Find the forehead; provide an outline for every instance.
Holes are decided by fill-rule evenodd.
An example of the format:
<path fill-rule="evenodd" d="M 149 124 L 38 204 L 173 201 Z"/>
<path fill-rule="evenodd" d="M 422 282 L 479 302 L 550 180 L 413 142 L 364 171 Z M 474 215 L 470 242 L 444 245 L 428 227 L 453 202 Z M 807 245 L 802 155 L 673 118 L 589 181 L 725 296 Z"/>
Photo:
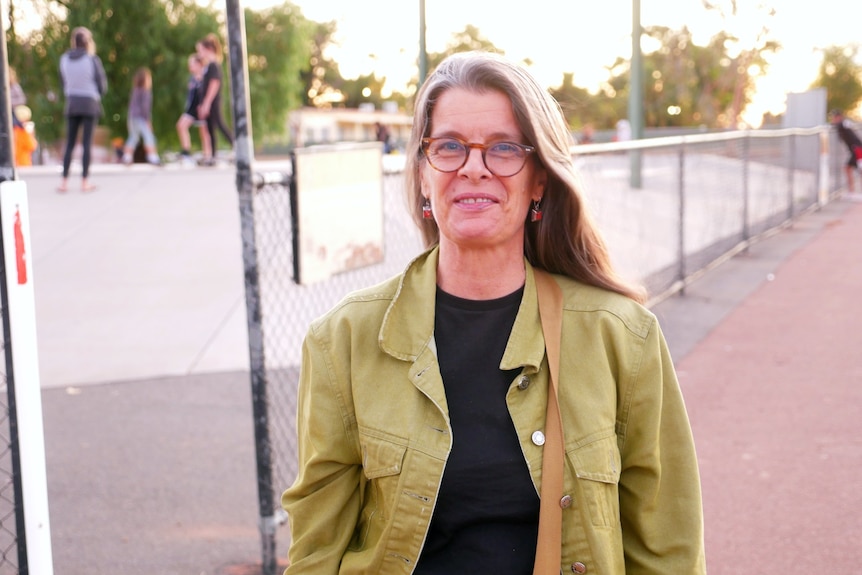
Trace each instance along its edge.
<path fill-rule="evenodd" d="M 496 90 L 474 91 L 461 88 L 450 88 L 438 97 L 431 114 L 431 136 L 450 135 L 458 135 L 472 139 L 479 136 L 486 137 L 496 135 L 512 137 L 519 137 L 521 132 L 515 117 L 510 98 L 504 93 Z"/>

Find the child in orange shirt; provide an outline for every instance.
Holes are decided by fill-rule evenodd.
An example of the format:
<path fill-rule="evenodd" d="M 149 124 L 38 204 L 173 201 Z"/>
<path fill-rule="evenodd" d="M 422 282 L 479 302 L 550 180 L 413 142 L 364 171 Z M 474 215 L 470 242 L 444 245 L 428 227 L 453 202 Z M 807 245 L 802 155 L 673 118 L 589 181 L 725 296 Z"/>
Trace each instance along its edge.
<path fill-rule="evenodd" d="M 14 159 L 15 166 L 32 166 L 32 156 L 38 147 L 38 143 L 33 133 L 33 124 L 31 121 L 32 113 L 28 106 L 20 105 L 15 107 L 13 113 L 18 121 L 14 122 L 13 129 Z"/>

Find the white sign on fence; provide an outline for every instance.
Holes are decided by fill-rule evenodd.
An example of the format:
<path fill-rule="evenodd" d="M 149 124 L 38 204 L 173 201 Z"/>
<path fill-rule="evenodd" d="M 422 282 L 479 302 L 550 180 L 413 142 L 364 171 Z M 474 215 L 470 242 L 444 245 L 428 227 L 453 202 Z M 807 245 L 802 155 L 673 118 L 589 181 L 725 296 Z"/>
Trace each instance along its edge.
<path fill-rule="evenodd" d="M 25 183 L 21 181 L 0 182 L 0 207 L 8 299 L 11 353 L 15 398 L 23 503 L 27 556 L 28 572 L 35 575 L 52 575 L 53 564 L 48 506 L 46 469 L 40 381 L 39 377 L 33 280 L 30 241 L 28 196 Z"/>
<path fill-rule="evenodd" d="M 382 148 L 378 142 L 372 143 L 309 147 L 296 149 L 295 193 L 297 214 L 295 234 L 298 241 L 295 256 L 298 260 L 296 282 L 304 285 L 329 278 L 334 274 L 378 263 L 383 260 L 383 249 Z"/>

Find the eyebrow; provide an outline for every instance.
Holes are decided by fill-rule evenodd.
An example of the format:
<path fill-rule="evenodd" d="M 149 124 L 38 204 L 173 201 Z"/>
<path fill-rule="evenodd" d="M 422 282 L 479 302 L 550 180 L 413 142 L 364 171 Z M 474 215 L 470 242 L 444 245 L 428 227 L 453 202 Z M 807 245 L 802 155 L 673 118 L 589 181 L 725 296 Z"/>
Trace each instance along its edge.
<path fill-rule="evenodd" d="M 527 145 L 524 141 L 525 139 L 523 135 L 515 135 L 511 133 L 499 132 L 494 132 L 484 137 L 484 142 L 495 142 L 506 141 L 520 143 Z M 430 135 L 431 138 L 443 138 L 448 137 L 458 139 L 470 143 L 480 143 L 478 142 L 471 142 L 459 132 L 453 131 L 448 131 L 435 135 Z"/>

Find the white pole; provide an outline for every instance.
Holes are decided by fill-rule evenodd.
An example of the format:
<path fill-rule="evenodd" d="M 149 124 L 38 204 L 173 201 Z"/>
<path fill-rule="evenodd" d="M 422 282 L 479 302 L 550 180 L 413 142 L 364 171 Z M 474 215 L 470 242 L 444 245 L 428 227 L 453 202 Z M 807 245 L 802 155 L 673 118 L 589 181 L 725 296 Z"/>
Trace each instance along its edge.
<path fill-rule="evenodd" d="M 39 377 L 32 264 L 30 242 L 28 197 L 25 183 L 21 181 L 0 182 L 0 206 L 7 288 L 11 346 L 22 485 L 28 572 L 33 575 L 53 575 L 53 564 L 48 505 L 46 467 L 40 381 Z"/>

